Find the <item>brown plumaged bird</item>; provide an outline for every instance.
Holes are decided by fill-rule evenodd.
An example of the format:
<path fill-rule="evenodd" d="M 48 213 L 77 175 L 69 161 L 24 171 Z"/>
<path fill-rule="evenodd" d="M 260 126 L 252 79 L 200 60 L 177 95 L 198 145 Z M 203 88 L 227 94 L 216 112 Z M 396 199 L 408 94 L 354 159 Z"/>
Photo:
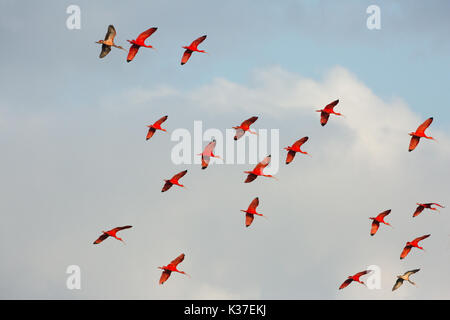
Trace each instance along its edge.
<path fill-rule="evenodd" d="M 421 270 L 419 269 L 415 269 L 406 272 L 402 275 L 397 276 L 397 279 L 392 289 L 392 291 L 393 291 L 399 288 L 403 283 L 403 281 L 407 281 L 414 285 L 416 284 L 410 280 L 409 277 L 419 271 Z"/>
<path fill-rule="evenodd" d="M 103 58 L 111 51 L 111 47 L 113 47 L 127 51 L 123 47 L 115 45 L 114 40 L 114 39 L 116 35 L 116 31 L 113 25 L 109 25 L 108 28 L 106 35 L 104 40 L 100 40 L 95 43 L 102 44 L 102 49 L 99 58 Z"/>

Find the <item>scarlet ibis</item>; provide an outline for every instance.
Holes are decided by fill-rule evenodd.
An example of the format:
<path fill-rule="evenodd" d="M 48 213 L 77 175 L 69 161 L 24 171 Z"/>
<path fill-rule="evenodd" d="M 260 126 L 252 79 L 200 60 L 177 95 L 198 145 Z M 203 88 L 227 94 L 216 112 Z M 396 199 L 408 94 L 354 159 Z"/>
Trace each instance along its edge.
<path fill-rule="evenodd" d="M 413 138 L 411 138 L 409 148 L 409 152 L 413 151 L 417 146 L 420 140 L 420 138 L 423 138 L 435 140 L 434 138 L 425 134 L 425 130 L 430 126 L 433 120 L 433 117 L 430 117 L 423 123 L 419 126 L 415 132 L 412 132 L 408 134 Z"/>
<path fill-rule="evenodd" d="M 407 242 L 400 256 L 400 259 L 404 259 L 408 254 L 413 247 L 415 247 L 419 249 L 424 250 L 423 247 L 421 247 L 417 244 L 421 241 L 429 237 L 432 234 L 428 234 L 417 238 L 410 242 Z"/>
<path fill-rule="evenodd" d="M 203 50 L 200 50 L 197 48 L 199 44 L 200 44 L 205 40 L 207 36 L 205 35 L 203 36 L 202 36 L 193 41 L 189 46 L 183 46 L 182 48 L 186 49 L 182 57 L 181 64 L 182 65 L 184 65 L 189 59 L 193 51 L 194 52 L 198 52 L 207 53 Z"/>
<path fill-rule="evenodd" d="M 286 159 L 286 164 L 289 164 L 294 158 L 297 152 L 299 152 L 303 154 L 309 154 L 306 152 L 302 151 L 300 147 L 307 141 L 308 141 L 309 138 L 307 136 L 298 140 L 291 146 L 289 146 L 285 148 L 284 149 L 288 151 L 288 153 Z"/>
<path fill-rule="evenodd" d="M 419 269 L 415 269 L 406 272 L 402 275 L 398 275 L 397 278 L 397 279 L 392 289 L 392 291 L 393 291 L 399 288 L 403 283 L 403 281 L 407 281 L 411 283 L 413 285 L 415 285 L 415 283 L 410 280 L 409 277 L 414 274 L 421 270 Z"/>
<path fill-rule="evenodd" d="M 116 236 L 116 233 L 121 230 L 130 228 L 133 226 L 128 225 L 127 226 L 119 227 L 117 227 L 108 231 L 102 231 L 102 233 L 97 240 L 95 240 L 93 244 L 98 244 L 102 242 L 104 240 L 111 236 L 112 237 L 116 238 L 116 239 L 121 241 L 124 242 L 123 239 L 120 238 Z"/>
<path fill-rule="evenodd" d="M 242 122 L 240 126 L 236 126 L 232 128 L 236 130 L 236 135 L 234 136 L 234 140 L 237 140 L 243 136 L 247 131 L 253 134 L 257 134 L 257 133 L 250 130 L 250 125 L 251 125 L 259 118 L 256 116 L 254 116 Z"/>
<path fill-rule="evenodd" d="M 339 290 L 340 290 L 346 287 L 351 283 L 354 281 L 358 282 L 364 285 L 366 284 L 362 281 L 360 281 L 360 277 L 370 272 L 370 270 L 364 270 L 366 271 L 362 271 L 352 276 L 348 276 L 348 279 L 343 282 L 339 288 Z"/>
<path fill-rule="evenodd" d="M 206 169 L 208 167 L 210 160 L 211 157 L 220 159 L 220 156 L 214 155 L 213 152 L 216 145 L 216 140 L 214 139 L 206 146 L 202 153 L 198 154 L 202 156 L 202 169 Z"/>
<path fill-rule="evenodd" d="M 424 203 L 426 204 L 417 203 L 418 206 L 415 211 L 413 215 L 413 217 L 415 217 L 422 213 L 422 212 L 425 208 L 428 209 L 432 210 L 439 211 L 437 208 L 433 208 L 432 205 L 434 205 L 438 206 L 442 208 L 446 208 L 445 207 L 437 203 Z"/>
<path fill-rule="evenodd" d="M 137 38 L 136 40 L 127 40 L 128 42 L 132 44 L 129 50 L 129 52 L 127 58 L 127 62 L 128 62 L 132 61 L 137 53 L 141 47 L 151 48 L 154 49 L 154 47 L 150 45 L 145 45 L 145 40 L 153 34 L 157 29 L 156 27 L 151 27 L 153 28 L 148 29 L 140 34 Z"/>
<path fill-rule="evenodd" d="M 103 58 L 111 51 L 111 47 L 114 47 L 125 51 L 127 50 L 120 46 L 118 46 L 114 43 L 114 39 L 116 35 L 116 31 L 113 25 L 109 25 L 108 28 L 106 35 L 104 40 L 100 40 L 95 43 L 102 44 L 102 49 L 99 58 Z"/>
<path fill-rule="evenodd" d="M 259 203 L 259 199 L 257 196 L 250 204 L 247 210 L 241 210 L 241 211 L 246 213 L 246 218 L 245 223 L 246 227 L 249 227 L 253 221 L 254 219 L 254 215 L 262 216 L 265 217 L 264 215 L 257 212 L 256 211 L 256 207 L 258 207 Z"/>
<path fill-rule="evenodd" d="M 182 178 L 187 172 L 187 170 L 183 170 L 185 171 L 180 172 L 175 175 L 169 180 L 165 180 L 164 179 L 165 183 L 161 191 L 161 192 L 165 192 L 166 191 L 172 187 L 172 185 L 176 185 L 181 187 L 185 187 L 184 185 L 180 184 L 178 180 Z"/>
<path fill-rule="evenodd" d="M 177 265 L 183 261 L 185 257 L 185 253 L 183 253 L 169 263 L 167 266 L 159 267 L 158 268 L 163 270 L 163 271 L 160 278 L 159 284 L 162 285 L 170 276 L 172 272 L 176 272 L 189 276 L 188 274 L 183 271 L 181 271 L 177 269 Z"/>
<path fill-rule="evenodd" d="M 329 117 L 330 114 L 334 114 L 340 116 L 342 116 L 342 114 L 334 111 L 334 107 L 339 103 L 339 99 L 338 99 L 325 106 L 325 108 L 324 109 L 316 110 L 316 112 L 321 112 L 321 117 L 320 121 L 322 126 L 324 126 L 327 124 Z"/>
<path fill-rule="evenodd" d="M 164 116 L 151 125 L 146 126 L 149 128 L 146 138 L 146 140 L 148 140 L 153 136 L 157 129 L 165 132 L 168 130 L 161 128 L 161 124 L 167 120 L 168 116 L 166 116 L 168 115 Z"/>
<path fill-rule="evenodd" d="M 271 159 L 271 155 L 269 155 L 266 157 L 260 162 L 256 165 L 252 171 L 245 171 L 243 172 L 248 174 L 248 175 L 245 181 L 245 183 L 247 183 L 251 182 L 257 178 L 259 176 L 274 178 L 276 179 L 277 178 L 271 175 L 267 175 L 263 173 L 264 168 L 267 167 L 270 162 Z"/>
<path fill-rule="evenodd" d="M 387 224 L 385 225 L 391 226 L 390 224 L 384 221 L 384 218 L 391 213 L 391 209 L 390 209 L 381 213 L 376 217 L 370 217 L 369 219 L 373 220 L 371 228 L 371 232 L 370 235 L 373 236 L 377 231 L 379 227 L 380 223 Z"/>

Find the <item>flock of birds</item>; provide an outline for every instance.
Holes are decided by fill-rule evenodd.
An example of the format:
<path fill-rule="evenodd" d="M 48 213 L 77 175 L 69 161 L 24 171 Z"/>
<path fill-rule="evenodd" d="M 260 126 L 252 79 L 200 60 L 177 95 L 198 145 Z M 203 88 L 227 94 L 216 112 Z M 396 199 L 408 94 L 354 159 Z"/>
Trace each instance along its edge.
<path fill-rule="evenodd" d="M 132 61 L 141 47 L 154 48 L 150 45 L 146 45 L 144 41 L 158 29 L 154 27 L 143 32 L 134 40 L 127 40 L 131 45 L 128 51 L 127 62 Z M 243 183 L 250 183 L 258 177 L 264 177 L 277 178 L 263 172 L 270 163 L 272 155 L 268 155 L 250 171 L 243 171 L 248 175 Z M 429 118 L 413 132 L 409 133 L 411 138 L 408 150 L 410 152 L 416 148 L 421 138 L 436 140 L 434 138 L 425 134 L 425 130 L 431 125 L 433 118 Z M 117 46 L 114 42 L 116 31 L 113 25 L 109 25 L 105 39 L 95 42 L 103 46 L 99 57 L 104 58 L 111 50 L 111 46 L 126 51 L 122 46 Z M 163 270 L 158 284 L 163 284 L 170 276 L 172 272 L 176 272 L 187 275 L 184 271 L 178 270 L 177 266 L 184 260 L 186 254 L 182 253 L 167 265 L 158 268 Z M 310 155 L 300 148 L 310 139 L 306 136 L 294 142 L 291 146 L 283 148 L 287 151 L 286 160 L 286 165 L 293 161 L 297 153 Z M 217 141 L 211 140 L 199 155 L 202 159 L 201 169 L 207 169 L 211 158 L 221 158 L 213 153 Z M 232 127 L 237 131 L 233 140 L 238 140 L 247 133 L 258 134 L 249 128 L 258 119 L 256 115 L 242 122 L 239 126 Z M 325 127 L 331 115 L 344 116 L 333 110 L 340 101 L 336 100 L 327 105 L 322 109 L 315 111 L 320 112 L 320 125 Z M 245 226 L 249 227 L 256 216 L 266 217 L 262 214 L 255 211 L 259 204 L 259 198 L 255 197 L 246 210 L 241 210 L 245 215 Z M 206 39 L 206 35 L 196 39 L 188 46 L 183 46 L 185 50 L 181 59 L 181 65 L 185 64 L 194 52 L 206 52 L 198 49 L 198 45 Z M 369 217 L 372 221 L 370 235 L 375 236 L 381 224 L 392 226 L 384 220 L 392 211 L 387 210 L 374 217 Z M 110 236 L 123 242 L 123 239 L 117 236 L 117 232 L 133 227 L 128 224 L 127 226 L 117 227 L 108 231 L 103 231 L 93 244 L 99 244 Z M 165 181 L 161 191 L 166 192 L 173 186 L 186 187 L 178 181 L 186 174 L 188 170 L 183 170 Z M 413 247 L 424 250 L 418 243 L 431 235 L 428 234 L 407 242 L 400 255 L 400 259 L 405 259 Z M 145 140 L 151 139 L 157 130 L 166 131 L 161 125 L 169 118 L 165 115 L 150 125 Z M 370 273 L 370 270 L 365 270 L 348 277 L 338 288 L 343 289 L 353 282 L 365 285 L 359 278 Z M 406 281 L 415 284 L 408 278 L 421 269 L 415 269 L 398 276 L 392 291 L 397 289 Z M 413 215 L 415 217 L 422 213 L 424 209 L 439 210 L 432 206 L 445 207 L 437 203 L 417 203 L 418 206 Z"/>

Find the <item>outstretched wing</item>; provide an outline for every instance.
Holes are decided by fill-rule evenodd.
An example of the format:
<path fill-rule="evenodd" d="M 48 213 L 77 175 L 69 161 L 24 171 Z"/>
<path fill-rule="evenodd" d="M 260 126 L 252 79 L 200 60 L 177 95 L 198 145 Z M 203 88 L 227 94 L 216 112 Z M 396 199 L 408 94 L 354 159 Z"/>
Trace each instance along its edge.
<path fill-rule="evenodd" d="M 375 220 L 373 220 L 371 228 L 371 232 L 370 234 L 371 236 L 375 235 L 375 234 L 377 231 L 379 227 L 379 222 Z"/>
<path fill-rule="evenodd" d="M 167 115 L 162 117 L 153 124 L 155 125 L 160 125 L 167 120 L 168 116 Z"/>
<path fill-rule="evenodd" d="M 415 217 L 419 215 L 424 210 L 424 206 L 423 205 L 419 205 L 416 209 L 414 213 L 413 212 L 413 217 Z"/>
<path fill-rule="evenodd" d="M 297 153 L 291 150 L 289 151 L 288 151 L 286 159 L 286 164 L 289 164 L 294 158 L 296 154 Z"/>
<path fill-rule="evenodd" d="M 433 120 L 433 117 L 431 117 L 429 118 L 417 128 L 416 133 L 421 134 L 423 134 L 428 127 L 429 127 Z"/>
<path fill-rule="evenodd" d="M 412 136 L 412 138 L 411 138 L 409 147 L 408 151 L 410 152 L 414 150 L 417 146 L 420 140 L 420 137 L 416 136 Z"/>
<path fill-rule="evenodd" d="M 166 181 L 161 191 L 162 192 L 164 192 L 171 188 L 173 184 L 169 181 Z"/>
<path fill-rule="evenodd" d="M 350 278 L 346 280 L 341 284 L 341 286 L 339 287 L 339 291 L 340 290 L 348 286 L 348 285 L 354 280 Z"/>
<path fill-rule="evenodd" d="M 245 220 L 246 227 L 249 227 L 253 221 L 254 219 L 254 215 L 252 214 L 246 213 L 246 222 Z"/>
<path fill-rule="evenodd" d="M 109 237 L 109 235 L 105 233 L 104 233 L 96 240 L 95 240 L 93 244 L 98 244 L 102 242 L 104 240 Z"/>
<path fill-rule="evenodd" d="M 408 254 L 410 251 L 412 247 L 410 246 L 405 246 L 400 256 L 400 259 L 404 259 Z"/>
<path fill-rule="evenodd" d="M 136 42 L 142 42 L 144 41 L 156 31 L 158 29 L 155 27 L 151 27 L 153 28 L 148 29 L 140 34 L 136 40 Z"/>
<path fill-rule="evenodd" d="M 414 242 L 418 242 L 427 238 L 432 234 L 427 234 L 429 235 L 425 235 L 417 238 L 412 241 Z"/>
<path fill-rule="evenodd" d="M 178 180 L 184 176 L 187 172 L 189 170 L 185 170 L 183 171 L 178 173 L 171 178 L 174 180 Z"/>
<path fill-rule="evenodd" d="M 307 136 L 305 137 L 304 137 L 296 141 L 293 145 L 293 147 L 299 147 L 305 143 L 307 140 L 308 142 L 309 137 Z"/>
<path fill-rule="evenodd" d="M 210 156 L 206 155 L 203 155 L 202 153 L 202 169 L 206 169 L 208 167 L 210 160 Z"/>
<path fill-rule="evenodd" d="M 321 113 L 321 117 L 320 122 L 322 126 L 325 126 L 326 125 L 329 118 L 329 113 L 322 111 Z"/>
<path fill-rule="evenodd" d="M 250 127 L 250 125 L 254 123 L 258 118 L 257 116 L 254 116 L 246 120 L 241 123 L 241 127 L 246 128 Z"/>
<path fill-rule="evenodd" d="M 185 256 L 185 254 L 183 253 L 181 254 L 176 258 L 170 262 L 170 265 L 172 265 L 176 267 L 176 266 L 184 260 Z"/>
<path fill-rule="evenodd" d="M 259 199 L 257 196 L 250 204 L 248 208 L 248 211 L 256 209 L 256 208 L 259 204 Z"/>
<path fill-rule="evenodd" d="M 102 48 L 101 52 L 99 56 L 99 58 L 104 58 L 111 50 L 111 46 L 104 44 L 102 44 Z"/>
<path fill-rule="evenodd" d="M 212 140 L 205 148 L 203 152 L 203 154 L 210 155 L 212 155 L 212 151 L 213 153 L 215 146 L 216 148 L 216 140 Z"/>
<path fill-rule="evenodd" d="M 378 217 L 384 218 L 385 217 L 390 214 L 391 210 L 390 208 L 389 210 L 387 210 L 379 214 Z"/>
<path fill-rule="evenodd" d="M 443 206 L 437 203 L 430 203 L 433 205 L 440 206 L 438 207 L 445 208 L 445 206 Z"/>
<path fill-rule="evenodd" d="M 339 103 L 339 99 L 337 100 L 336 100 L 325 106 L 324 110 L 328 111 L 332 111 L 335 106 Z"/>
<path fill-rule="evenodd" d="M 140 47 L 137 45 L 134 44 L 130 47 L 129 52 L 127 58 L 127 62 L 128 62 L 132 61 L 139 50 Z"/>
<path fill-rule="evenodd" d="M 190 50 L 185 50 L 185 51 L 182 57 L 181 61 L 181 65 L 184 65 L 189 59 L 192 53 L 192 51 Z"/>
<path fill-rule="evenodd" d="M 271 159 L 271 155 L 268 155 L 260 162 L 255 166 L 254 170 L 257 171 L 261 171 L 266 167 L 269 165 Z"/>
<path fill-rule="evenodd" d="M 404 280 L 400 278 L 398 278 L 393 287 L 392 290 L 393 291 L 397 289 L 402 285 Z"/>
<path fill-rule="evenodd" d="M 203 36 L 202 36 L 198 38 L 191 43 L 190 47 L 194 47 L 195 48 L 206 39 L 207 36 L 205 35 Z"/>
<path fill-rule="evenodd" d="M 116 31 L 113 25 L 109 25 L 108 28 L 107 32 L 105 36 L 105 41 L 108 40 L 113 41 L 116 35 Z"/>
<path fill-rule="evenodd" d="M 368 270 L 365 270 L 363 271 L 362 271 L 354 275 L 354 277 L 357 277 L 358 278 L 372 271 Z"/>
<path fill-rule="evenodd" d="M 239 128 L 234 130 L 236 130 L 236 133 L 234 137 L 234 140 L 237 140 L 242 137 L 245 133 L 245 131 L 243 129 Z"/>
<path fill-rule="evenodd" d="M 169 270 L 164 270 L 161 275 L 159 282 L 160 286 L 161 285 L 170 277 L 171 273 L 171 271 Z"/>
<path fill-rule="evenodd" d="M 404 276 L 407 276 L 408 277 L 412 275 L 413 274 L 418 273 L 416 272 L 420 271 L 420 269 L 416 269 L 412 270 L 405 272 Z"/>
<path fill-rule="evenodd" d="M 132 228 L 132 226 L 130 225 L 126 225 L 128 226 L 117 227 L 111 230 L 112 231 L 113 231 L 117 232 L 125 229 Z"/>
<path fill-rule="evenodd" d="M 245 183 L 249 183 L 253 181 L 257 178 L 257 175 L 256 175 L 252 173 L 248 174 L 248 175 L 245 181 L 243 182 Z"/>
<path fill-rule="evenodd" d="M 146 139 L 147 140 L 149 140 L 154 134 L 156 130 L 154 127 L 150 127 L 147 134 Z"/>

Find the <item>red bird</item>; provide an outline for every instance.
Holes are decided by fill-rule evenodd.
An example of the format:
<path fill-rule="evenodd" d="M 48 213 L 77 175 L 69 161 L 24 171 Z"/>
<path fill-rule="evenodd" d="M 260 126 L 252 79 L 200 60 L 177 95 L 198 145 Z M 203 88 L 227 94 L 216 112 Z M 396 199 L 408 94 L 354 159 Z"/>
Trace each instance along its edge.
<path fill-rule="evenodd" d="M 121 241 L 124 242 L 123 239 L 120 238 L 116 236 L 116 233 L 121 230 L 130 228 L 133 226 L 127 225 L 129 226 L 117 227 L 111 230 L 104 232 L 106 231 L 102 231 L 102 235 L 96 240 L 95 240 L 93 244 L 98 244 L 102 242 L 104 240 L 111 236 L 112 237 L 116 238 L 116 239 Z"/>
<path fill-rule="evenodd" d="M 214 155 L 213 152 L 216 145 L 216 140 L 212 140 L 205 148 L 203 152 L 197 155 L 201 155 L 202 157 L 202 169 L 206 169 L 208 167 L 210 160 L 211 157 L 220 159 L 220 156 Z"/>
<path fill-rule="evenodd" d="M 252 171 L 245 171 L 243 172 L 248 174 L 248 175 L 245 181 L 245 183 L 247 183 L 251 182 L 257 178 L 259 176 L 263 176 L 273 178 L 277 178 L 271 175 L 267 175 L 263 173 L 264 168 L 267 167 L 270 162 L 271 158 L 271 155 L 269 155 L 256 165 Z"/>
<path fill-rule="evenodd" d="M 391 209 L 390 209 L 381 213 L 376 217 L 370 217 L 369 219 L 373 220 L 371 228 L 371 232 L 370 235 L 373 236 L 377 231 L 379 227 L 380 223 L 387 224 L 385 225 L 391 226 L 390 224 L 384 221 L 384 218 L 391 213 Z"/>
<path fill-rule="evenodd" d="M 172 187 L 172 185 L 177 185 L 181 187 L 185 187 L 184 185 L 180 184 L 178 180 L 182 178 L 187 172 L 187 170 L 183 170 L 185 171 L 180 172 L 175 175 L 169 180 L 165 180 L 164 179 L 165 183 L 161 191 L 161 192 L 165 192 L 166 191 Z"/>
<path fill-rule="evenodd" d="M 246 227 L 249 227 L 253 221 L 254 219 L 254 215 L 262 216 L 265 217 L 265 216 L 261 214 L 256 212 L 256 207 L 258 207 L 259 203 L 259 199 L 257 196 L 250 204 L 247 210 L 241 210 L 241 211 L 246 213 L 246 222 L 245 220 Z"/>
<path fill-rule="evenodd" d="M 413 215 L 413 217 L 415 217 L 419 215 L 425 208 L 428 209 L 438 211 L 440 211 L 436 208 L 430 207 L 433 205 L 440 206 L 438 207 L 444 208 L 446 208 L 445 207 L 437 203 L 424 203 L 426 204 L 417 203 L 418 206 L 415 211 Z"/>
<path fill-rule="evenodd" d="M 327 123 L 330 114 L 334 114 L 339 116 L 343 116 L 342 115 L 341 113 L 337 113 L 333 110 L 335 106 L 339 103 L 339 99 L 337 100 L 336 100 L 327 105 L 324 109 L 316 110 L 316 112 L 321 112 L 321 117 L 320 121 L 322 126 L 325 126 Z"/>
<path fill-rule="evenodd" d="M 409 148 L 409 152 L 413 151 L 417 146 L 420 140 L 420 138 L 423 138 L 435 140 L 433 137 L 428 136 L 425 134 L 425 130 L 429 127 L 433 120 L 433 117 L 430 117 L 423 123 L 419 126 L 415 132 L 412 132 L 408 134 L 412 137 L 410 143 Z"/>
<path fill-rule="evenodd" d="M 285 148 L 284 149 L 288 151 L 288 153 L 286 159 L 286 164 L 289 164 L 294 158 L 297 152 L 299 152 L 303 154 L 309 154 L 306 152 L 302 151 L 300 147 L 307 141 L 308 141 L 309 138 L 307 136 L 298 140 L 291 146 L 289 146 Z"/>
<path fill-rule="evenodd" d="M 184 65 L 189 59 L 193 51 L 194 52 L 198 52 L 207 53 L 203 50 L 200 50 L 197 48 L 199 44 L 200 44 L 205 40 L 207 36 L 205 35 L 203 36 L 202 36 L 193 41 L 189 46 L 183 46 L 182 48 L 186 49 L 182 57 L 181 64 L 182 65 Z"/>
<path fill-rule="evenodd" d="M 234 140 L 238 140 L 240 138 L 248 131 L 248 132 L 253 134 L 257 134 L 257 133 L 250 130 L 250 125 L 251 125 L 259 118 L 256 116 L 254 116 L 250 118 L 241 123 L 241 124 L 242 125 L 233 127 L 236 131 L 236 135 L 234 136 Z"/>
<path fill-rule="evenodd" d="M 163 271 L 160 278 L 159 284 L 162 285 L 170 276 L 172 272 L 177 272 L 189 276 L 188 274 L 183 271 L 181 271 L 177 269 L 177 265 L 183 261 L 185 256 L 185 254 L 183 253 L 180 255 L 172 261 L 167 266 L 159 267 L 158 268 L 163 270 Z"/>
<path fill-rule="evenodd" d="M 419 242 L 429 237 L 431 235 L 429 234 L 421 237 L 419 237 L 410 242 L 407 242 L 400 256 L 400 259 L 404 259 L 408 254 L 413 246 L 419 249 L 424 250 L 423 248 L 418 245 Z"/>
<path fill-rule="evenodd" d="M 340 290 L 346 287 L 351 283 L 354 281 L 358 282 L 364 285 L 366 284 L 364 282 L 359 280 L 360 277 L 364 275 L 365 275 L 370 272 L 370 270 L 366 270 L 361 272 L 360 272 L 352 276 L 349 276 L 348 279 L 343 282 L 339 288 L 339 290 Z"/>
<path fill-rule="evenodd" d="M 154 50 L 153 46 L 145 44 L 145 40 L 153 34 L 157 29 L 156 27 L 153 27 L 141 33 L 136 40 L 127 40 L 128 42 L 132 44 L 129 50 L 129 52 L 127 58 L 127 62 L 129 62 L 133 60 L 138 51 L 139 51 L 140 47 L 153 48 Z"/>
<path fill-rule="evenodd" d="M 146 138 L 146 140 L 148 140 L 153 136 L 157 129 L 165 132 L 168 130 L 161 128 L 161 124 L 167 120 L 168 116 L 166 115 L 155 122 L 154 124 L 146 126 L 149 128 Z"/>

